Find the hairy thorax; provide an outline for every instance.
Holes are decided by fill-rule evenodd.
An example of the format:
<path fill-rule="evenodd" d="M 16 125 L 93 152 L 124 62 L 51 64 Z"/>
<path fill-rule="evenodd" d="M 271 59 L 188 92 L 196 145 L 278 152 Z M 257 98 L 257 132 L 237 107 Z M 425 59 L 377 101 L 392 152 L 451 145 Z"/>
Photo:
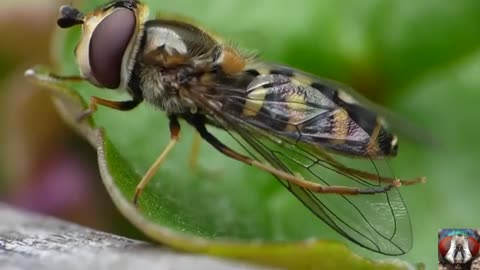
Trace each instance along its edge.
<path fill-rule="evenodd" d="M 156 66 L 148 65 L 144 65 L 139 74 L 140 87 L 143 97 L 147 102 L 160 109 L 170 114 L 181 114 L 193 110 L 194 105 L 181 95 L 181 90 L 188 86 L 184 83 L 187 78 L 181 78 L 183 73 L 176 69 L 170 70 L 163 69 Z"/>

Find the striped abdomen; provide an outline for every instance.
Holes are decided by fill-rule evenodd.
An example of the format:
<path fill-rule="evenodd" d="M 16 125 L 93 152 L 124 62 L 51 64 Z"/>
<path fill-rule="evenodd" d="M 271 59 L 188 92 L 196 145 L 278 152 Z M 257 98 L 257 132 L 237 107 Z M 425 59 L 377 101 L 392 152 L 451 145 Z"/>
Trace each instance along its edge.
<path fill-rule="evenodd" d="M 305 83 L 305 79 L 298 80 L 292 72 L 289 76 L 275 72 L 270 72 L 270 74 L 256 76 L 249 84 L 243 96 L 225 96 L 226 101 L 223 109 L 237 114 L 246 122 L 258 128 L 273 132 L 282 137 L 301 142 L 318 146 L 324 149 L 343 154 L 363 157 L 380 158 L 397 155 L 397 140 L 395 136 L 387 131 L 378 115 L 374 112 L 359 104 L 351 97 L 332 85 L 318 82 Z"/>

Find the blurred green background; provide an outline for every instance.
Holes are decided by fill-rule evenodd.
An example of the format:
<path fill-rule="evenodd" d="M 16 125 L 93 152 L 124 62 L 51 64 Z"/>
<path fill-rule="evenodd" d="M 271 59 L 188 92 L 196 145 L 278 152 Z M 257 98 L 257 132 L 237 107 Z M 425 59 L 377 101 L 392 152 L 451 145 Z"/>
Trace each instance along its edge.
<path fill-rule="evenodd" d="M 442 143 L 434 147 L 420 145 L 401 137 L 400 154 L 391 164 L 395 173 L 402 176 L 428 176 L 428 184 L 403 189 L 402 193 L 411 215 L 414 237 L 414 246 L 411 252 L 401 258 L 413 263 L 424 262 L 429 270 L 437 262 L 437 230 L 448 227 L 480 227 L 480 218 L 475 215 L 478 193 L 478 156 L 480 149 L 477 104 L 480 98 L 480 0 L 447 1 L 427 0 L 392 1 L 376 0 L 353 1 L 315 0 L 280 1 L 276 0 L 253 1 L 247 0 L 164 1 L 165 11 L 192 17 L 199 23 L 248 49 L 259 51 L 265 59 L 282 63 L 349 84 L 359 92 L 430 131 Z M 61 122 L 45 93 L 28 84 L 22 76 L 24 70 L 34 64 L 50 64 L 51 41 L 58 8 L 64 1 L 38 0 L 9 2 L 0 7 L 0 32 L 3 38 L 0 43 L 1 125 L 1 199 L 26 208 L 59 216 L 82 224 L 131 236 L 140 236 L 115 211 L 102 185 L 97 172 L 94 150 Z M 352 249 L 368 257 L 386 259 L 352 245 Z"/>

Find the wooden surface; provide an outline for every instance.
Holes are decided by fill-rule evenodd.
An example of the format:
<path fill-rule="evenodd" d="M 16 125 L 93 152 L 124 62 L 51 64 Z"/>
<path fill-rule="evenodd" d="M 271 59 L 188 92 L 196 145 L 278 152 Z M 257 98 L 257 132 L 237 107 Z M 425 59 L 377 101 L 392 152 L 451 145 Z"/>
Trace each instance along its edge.
<path fill-rule="evenodd" d="M 82 269 L 91 269 L 146 270 L 153 269 L 157 270 L 166 269 L 170 270 L 185 269 L 228 270 L 267 269 L 259 267 L 249 266 L 239 262 L 233 262 L 211 257 L 177 252 L 151 244 L 93 230 L 58 220 L 54 218 L 41 216 L 14 209 L 4 204 L 0 204 L 0 270 L 28 269 L 45 270 L 67 269 L 71 270 Z"/>

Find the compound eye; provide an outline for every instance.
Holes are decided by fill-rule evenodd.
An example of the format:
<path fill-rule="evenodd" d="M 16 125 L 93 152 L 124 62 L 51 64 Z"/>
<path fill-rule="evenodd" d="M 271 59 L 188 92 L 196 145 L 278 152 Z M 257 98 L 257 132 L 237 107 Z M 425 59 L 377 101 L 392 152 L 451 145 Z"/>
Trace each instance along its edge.
<path fill-rule="evenodd" d="M 473 255 L 471 256 L 476 256 L 478 254 L 479 250 L 479 243 L 476 239 L 472 237 L 468 237 L 468 244 L 470 252 Z"/>
<path fill-rule="evenodd" d="M 90 42 L 89 54 L 89 58 L 91 70 L 94 77 L 98 83 L 107 88 L 115 89 L 120 86 L 121 78 L 122 59 L 135 30 L 136 24 L 135 14 L 131 10 L 124 8 L 118 8 L 100 22 L 93 32 Z"/>
<path fill-rule="evenodd" d="M 451 239 L 452 239 L 451 235 L 440 240 L 439 245 L 438 243 L 438 248 L 440 253 L 442 257 L 445 257 L 447 254 L 449 250 L 451 245 Z"/>

